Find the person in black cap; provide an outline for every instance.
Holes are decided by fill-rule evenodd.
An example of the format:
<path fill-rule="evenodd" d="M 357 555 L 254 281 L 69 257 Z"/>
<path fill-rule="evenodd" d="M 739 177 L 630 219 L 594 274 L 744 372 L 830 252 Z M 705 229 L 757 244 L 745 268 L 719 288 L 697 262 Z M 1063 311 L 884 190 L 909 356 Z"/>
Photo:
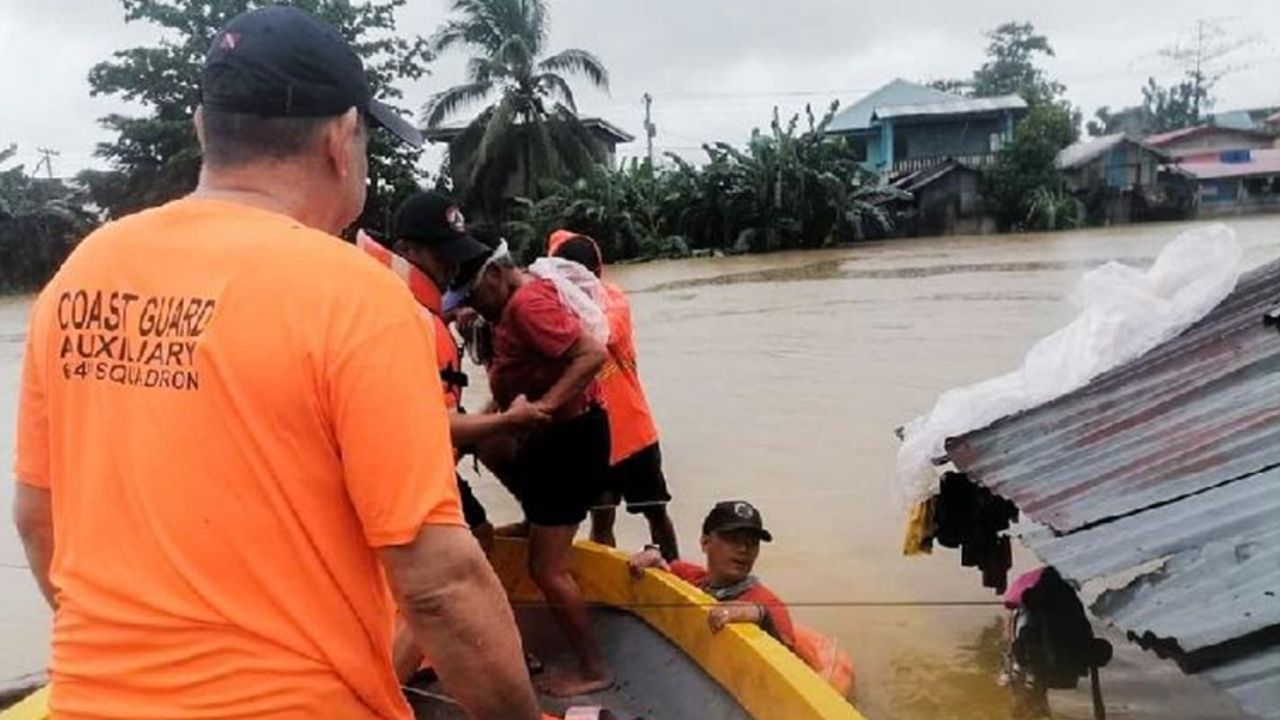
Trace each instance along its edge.
<path fill-rule="evenodd" d="M 469 382 L 462 366 L 460 353 L 442 308 L 443 294 L 456 277 L 461 266 L 488 256 L 490 248 L 472 237 L 460 207 L 453 199 L 438 191 L 418 191 L 405 200 L 393 213 L 390 235 L 384 240 L 362 233 L 357 236 L 357 245 L 398 274 L 406 283 L 417 301 L 431 316 L 435 330 L 436 358 L 450 416 L 450 430 L 454 446 L 461 452 L 494 435 L 525 431 L 549 422 L 550 417 L 522 397 L 502 412 L 466 413 L 462 405 L 462 395 Z M 459 474 L 458 479 L 465 519 L 486 552 L 492 547 L 494 530 L 485 510 L 466 481 Z"/>
<path fill-rule="evenodd" d="M 680 560 L 668 563 L 656 545 L 650 545 L 630 557 L 629 564 L 633 574 L 639 577 L 647 567 L 668 571 L 702 590 L 721 603 L 709 611 L 708 620 L 711 630 L 717 633 L 730 623 L 755 623 L 789 648 L 795 648 L 795 630 L 787 608 L 780 599 L 751 574 L 760 552 L 760 542 L 772 542 L 772 534 L 765 529 L 760 511 L 745 500 L 718 502 L 707 515 L 702 526 L 701 546 L 706 558 L 706 568 Z"/>
<path fill-rule="evenodd" d="M 365 200 L 367 127 L 384 128 L 405 141 L 419 140 L 410 125 L 372 97 L 360 59 L 336 30 L 297 8 L 267 7 L 237 16 L 213 38 L 202 75 L 202 102 L 194 121 L 204 157 L 197 189 L 188 197 L 107 224 L 82 241 L 37 300 L 31 322 L 18 426 L 16 512 L 32 566 L 55 611 L 50 705 L 54 715 L 409 720 L 412 716 L 391 663 L 396 604 L 420 647 L 429 649 L 440 679 L 470 718 L 534 720 L 540 716 L 504 588 L 463 523 L 442 389 L 436 377 L 430 328 L 404 286 L 336 234 L 355 220 Z"/>

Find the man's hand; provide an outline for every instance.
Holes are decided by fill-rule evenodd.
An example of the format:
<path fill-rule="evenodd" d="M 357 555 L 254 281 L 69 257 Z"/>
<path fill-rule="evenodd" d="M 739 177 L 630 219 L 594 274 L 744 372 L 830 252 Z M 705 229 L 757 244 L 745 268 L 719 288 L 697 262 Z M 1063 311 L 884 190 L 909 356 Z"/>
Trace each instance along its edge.
<path fill-rule="evenodd" d="M 728 623 L 748 623 L 759 624 L 763 621 L 764 615 L 762 606 L 749 603 L 725 603 L 712 608 L 708 616 L 708 625 L 713 633 L 719 633 Z"/>
<path fill-rule="evenodd" d="M 655 568 L 670 572 L 669 566 L 658 549 L 648 548 L 640 552 L 631 555 L 628 560 L 629 573 L 636 579 L 642 579 L 645 569 Z"/>
<path fill-rule="evenodd" d="M 552 416 L 539 404 L 529 402 L 524 395 L 519 395 L 502 414 L 509 430 L 522 431 L 532 429 L 551 422 Z"/>

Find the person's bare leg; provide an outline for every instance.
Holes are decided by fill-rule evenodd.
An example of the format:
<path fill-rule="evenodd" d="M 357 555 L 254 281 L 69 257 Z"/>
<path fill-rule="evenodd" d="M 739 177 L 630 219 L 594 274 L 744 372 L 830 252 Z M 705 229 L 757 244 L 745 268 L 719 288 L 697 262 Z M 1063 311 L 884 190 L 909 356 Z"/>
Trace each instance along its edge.
<path fill-rule="evenodd" d="M 611 547 L 617 546 L 614 528 L 616 521 L 617 508 L 605 507 L 591 509 L 591 522 L 590 539 L 594 542 Z"/>
<path fill-rule="evenodd" d="M 666 505 L 644 507 L 642 512 L 649 525 L 652 542 L 658 546 L 664 559 L 668 561 L 676 560 L 679 556 L 678 543 L 674 525 L 667 511 Z"/>
<path fill-rule="evenodd" d="M 569 557 L 577 526 L 548 526 L 532 525 L 530 535 L 529 568 L 531 576 L 546 598 L 553 616 L 579 658 L 579 673 L 549 674 L 542 684 L 544 692 L 555 697 L 566 697 L 586 694 L 607 688 L 613 684 L 613 677 L 606 665 L 603 655 L 595 638 L 587 608 L 579 588 L 570 571 Z"/>

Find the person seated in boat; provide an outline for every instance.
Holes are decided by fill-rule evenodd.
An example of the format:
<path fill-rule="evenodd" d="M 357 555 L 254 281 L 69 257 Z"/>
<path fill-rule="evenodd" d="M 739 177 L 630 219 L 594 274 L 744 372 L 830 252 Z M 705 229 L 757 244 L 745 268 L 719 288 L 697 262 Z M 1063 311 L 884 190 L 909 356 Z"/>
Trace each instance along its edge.
<path fill-rule="evenodd" d="M 585 694 L 612 686 L 613 679 L 594 635 L 585 601 L 568 565 L 573 540 L 588 511 L 605 487 L 610 450 L 609 428 L 596 378 L 607 356 L 604 343 L 591 332 L 553 279 L 541 278 L 517 267 L 501 237 L 479 238 L 492 247 L 488 257 L 464 269 L 454 287 L 453 301 L 474 309 L 491 328 L 492 347 L 487 369 L 495 410 L 507 411 L 522 395 L 552 420 L 547 426 L 479 444 L 479 457 L 519 501 L 528 524 L 530 576 L 546 597 L 553 616 L 579 658 L 577 672 L 544 672 L 540 682 L 545 692 L 558 697 Z"/>
<path fill-rule="evenodd" d="M 205 61 L 193 129 L 203 151 L 198 185 L 191 195 L 102 226 L 80 243 L 36 301 L 27 340 L 16 449 L 15 518 L 33 573 L 53 612 L 50 708 L 53 717 L 341 718 L 345 720 L 408 720 L 412 715 L 391 665 L 391 626 L 397 604 L 418 644 L 432 650 L 442 682 L 471 719 L 534 720 L 539 714 L 514 618 L 496 575 L 463 523 L 442 392 L 433 375 L 431 329 L 398 281 L 336 235 L 357 219 L 365 202 L 369 137 L 379 126 L 415 143 L 421 135 L 394 111 L 373 99 L 359 55 L 336 28 L 295 7 L 263 7 L 237 16 L 215 34 Z"/>
<path fill-rule="evenodd" d="M 764 528 L 761 513 L 746 501 L 726 501 L 715 504 L 703 522 L 701 545 L 706 558 L 706 567 L 683 561 L 667 562 L 657 546 L 648 546 L 628 559 L 633 576 L 642 577 L 647 567 L 664 570 L 697 587 L 720 602 L 707 615 L 712 633 L 718 633 L 731 623 L 754 623 L 791 650 L 844 697 L 852 698 L 856 688 L 853 662 L 835 638 L 793 622 L 786 605 L 751 573 L 758 558 L 761 542 L 772 542 L 772 535 Z"/>
<path fill-rule="evenodd" d="M 790 649 L 795 647 L 795 638 L 792 620 L 784 603 L 751 573 L 759 556 L 761 542 L 772 542 L 772 534 L 764 528 L 761 513 L 750 503 L 743 501 L 724 501 L 716 504 L 705 518 L 702 527 L 701 546 L 706 558 L 706 567 L 683 561 L 668 562 L 656 546 L 651 545 L 630 557 L 629 565 L 635 575 L 640 576 L 646 568 L 655 568 L 667 571 L 702 590 L 721 603 L 710 611 L 708 621 L 713 632 L 718 632 L 730 623 L 755 623 Z"/>
<path fill-rule="evenodd" d="M 678 558 L 678 544 L 674 526 L 667 509 L 671 498 L 663 471 L 658 432 L 639 377 L 630 306 L 623 289 L 603 279 L 603 258 L 597 243 L 590 237 L 561 229 L 549 236 L 548 255 L 578 262 L 599 278 L 606 293 L 606 315 L 609 326 L 608 357 L 599 378 L 611 432 L 610 488 L 591 511 L 591 540 L 612 547 L 617 546 L 614 531 L 618 506 L 624 499 L 628 513 L 642 515 L 647 521 L 652 542 L 660 548 L 664 559 L 670 561 Z"/>

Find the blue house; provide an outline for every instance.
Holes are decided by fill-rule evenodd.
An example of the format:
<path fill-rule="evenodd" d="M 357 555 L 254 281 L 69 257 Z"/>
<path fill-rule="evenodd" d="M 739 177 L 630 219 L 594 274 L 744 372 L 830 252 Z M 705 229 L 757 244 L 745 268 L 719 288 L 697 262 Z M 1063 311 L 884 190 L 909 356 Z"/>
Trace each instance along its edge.
<path fill-rule="evenodd" d="M 888 175 L 920 171 L 948 161 L 956 161 L 971 168 L 980 168 L 988 164 L 1000 148 L 1011 139 L 1015 123 L 1027 113 L 1027 103 L 1017 95 L 983 98 L 969 98 L 898 79 L 873 92 L 839 113 L 826 128 L 827 135 L 846 137 L 862 158 L 868 169 Z"/>

